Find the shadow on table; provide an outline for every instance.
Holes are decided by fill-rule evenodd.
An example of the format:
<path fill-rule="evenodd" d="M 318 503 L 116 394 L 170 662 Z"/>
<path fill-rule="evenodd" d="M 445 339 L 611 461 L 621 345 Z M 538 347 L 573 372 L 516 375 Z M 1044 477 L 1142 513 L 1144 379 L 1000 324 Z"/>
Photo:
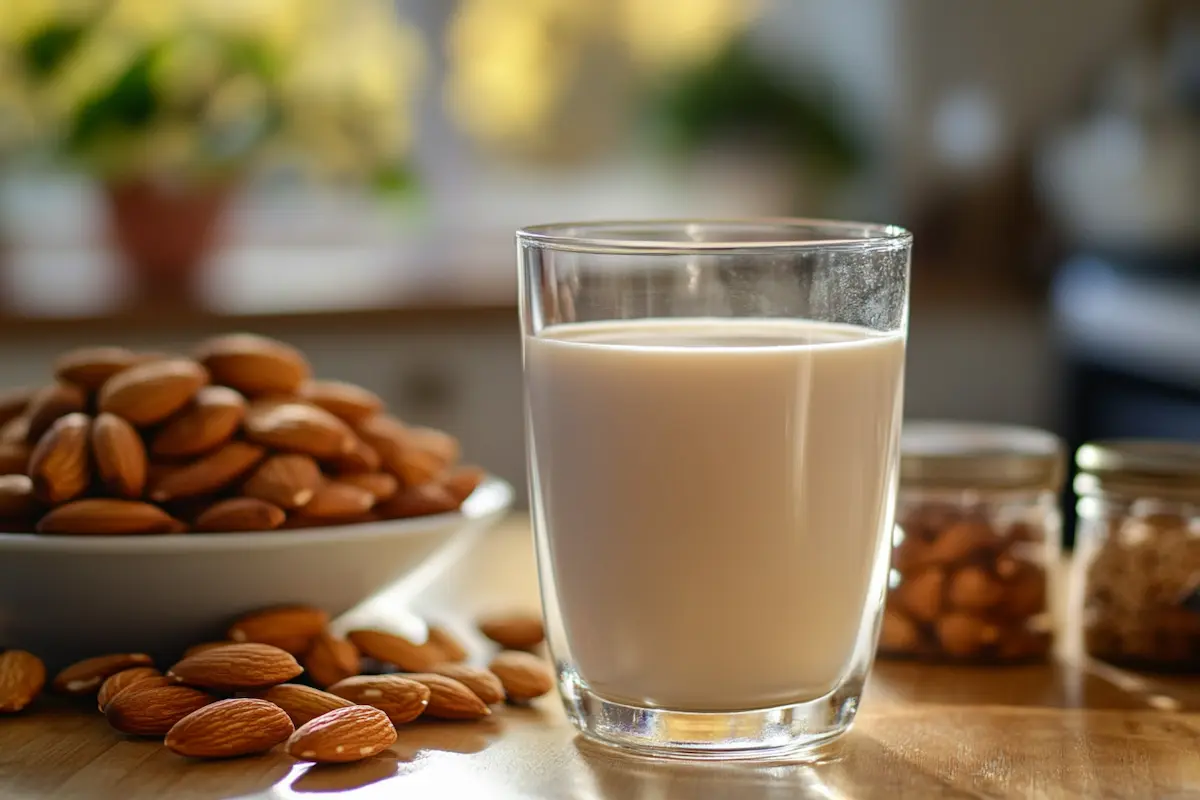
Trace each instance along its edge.
<path fill-rule="evenodd" d="M 400 764 L 393 758 L 379 756 L 367 760 L 346 764 L 312 765 L 291 783 L 290 788 L 294 793 L 322 793 L 342 792 L 356 789 L 391 778 L 399 772 Z"/>

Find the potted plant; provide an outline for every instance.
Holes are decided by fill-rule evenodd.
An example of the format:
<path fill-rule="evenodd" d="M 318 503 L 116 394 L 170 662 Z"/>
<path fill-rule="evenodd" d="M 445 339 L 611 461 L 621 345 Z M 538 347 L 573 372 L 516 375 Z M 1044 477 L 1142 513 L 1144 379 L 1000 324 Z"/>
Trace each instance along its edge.
<path fill-rule="evenodd" d="M 413 29 L 397 18 L 388 0 L 100 0 L 18 0 L 0 16 L 0 69 L 12 76 L 0 101 L 22 111 L 8 136 L 0 124 L 0 147 L 54 159 L 95 177 L 106 199 L 112 240 L 145 286 L 177 286 L 187 283 L 211 251 L 232 198 L 251 175 L 266 170 L 393 188 L 404 184 L 411 125 L 409 110 L 423 62 L 422 46 Z"/>

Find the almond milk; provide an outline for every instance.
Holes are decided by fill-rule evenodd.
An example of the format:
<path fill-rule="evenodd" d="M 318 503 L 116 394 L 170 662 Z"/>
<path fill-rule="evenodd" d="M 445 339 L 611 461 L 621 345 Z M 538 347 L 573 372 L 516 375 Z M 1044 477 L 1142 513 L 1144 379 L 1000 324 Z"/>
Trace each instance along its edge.
<path fill-rule="evenodd" d="M 592 691 L 608 700 L 677 710 L 714 711 L 758 709 L 814 699 L 838 686 L 879 604 L 878 568 L 892 520 L 902 400 L 904 337 L 852 327 L 807 322 L 716 319 L 613 322 L 552 327 L 525 342 L 532 475 L 553 571 L 552 580 L 573 665 Z"/>

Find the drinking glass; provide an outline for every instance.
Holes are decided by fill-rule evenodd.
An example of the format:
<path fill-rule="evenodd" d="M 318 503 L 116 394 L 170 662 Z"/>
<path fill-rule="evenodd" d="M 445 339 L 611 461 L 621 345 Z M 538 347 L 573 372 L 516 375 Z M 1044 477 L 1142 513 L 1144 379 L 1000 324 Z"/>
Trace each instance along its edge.
<path fill-rule="evenodd" d="M 584 736 L 647 755 L 699 758 L 767 758 L 817 748 L 850 728 L 874 654 L 886 584 L 898 469 L 911 235 L 895 226 L 787 219 L 738 221 L 645 221 L 537 225 L 517 232 L 531 508 L 548 642 L 567 714 Z"/>

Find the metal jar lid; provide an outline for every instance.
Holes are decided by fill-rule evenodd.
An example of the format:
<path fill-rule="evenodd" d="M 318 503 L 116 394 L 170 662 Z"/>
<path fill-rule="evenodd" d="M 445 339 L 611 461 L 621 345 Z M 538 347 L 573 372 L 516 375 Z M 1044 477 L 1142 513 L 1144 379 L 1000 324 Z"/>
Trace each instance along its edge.
<path fill-rule="evenodd" d="M 1200 502 L 1200 443 L 1155 440 L 1129 439 L 1090 442 L 1079 448 L 1075 458 L 1079 471 L 1074 482 L 1074 489 L 1078 495 L 1115 494 L 1134 499 L 1146 497 L 1195 502 Z"/>
<path fill-rule="evenodd" d="M 1065 450 L 1062 441 L 1051 433 L 1036 428 L 978 423 L 915 421 L 905 423 L 902 430 L 900 482 L 903 487 L 959 489 L 1043 489 L 1057 491 L 1061 488 L 1064 477 Z"/>

